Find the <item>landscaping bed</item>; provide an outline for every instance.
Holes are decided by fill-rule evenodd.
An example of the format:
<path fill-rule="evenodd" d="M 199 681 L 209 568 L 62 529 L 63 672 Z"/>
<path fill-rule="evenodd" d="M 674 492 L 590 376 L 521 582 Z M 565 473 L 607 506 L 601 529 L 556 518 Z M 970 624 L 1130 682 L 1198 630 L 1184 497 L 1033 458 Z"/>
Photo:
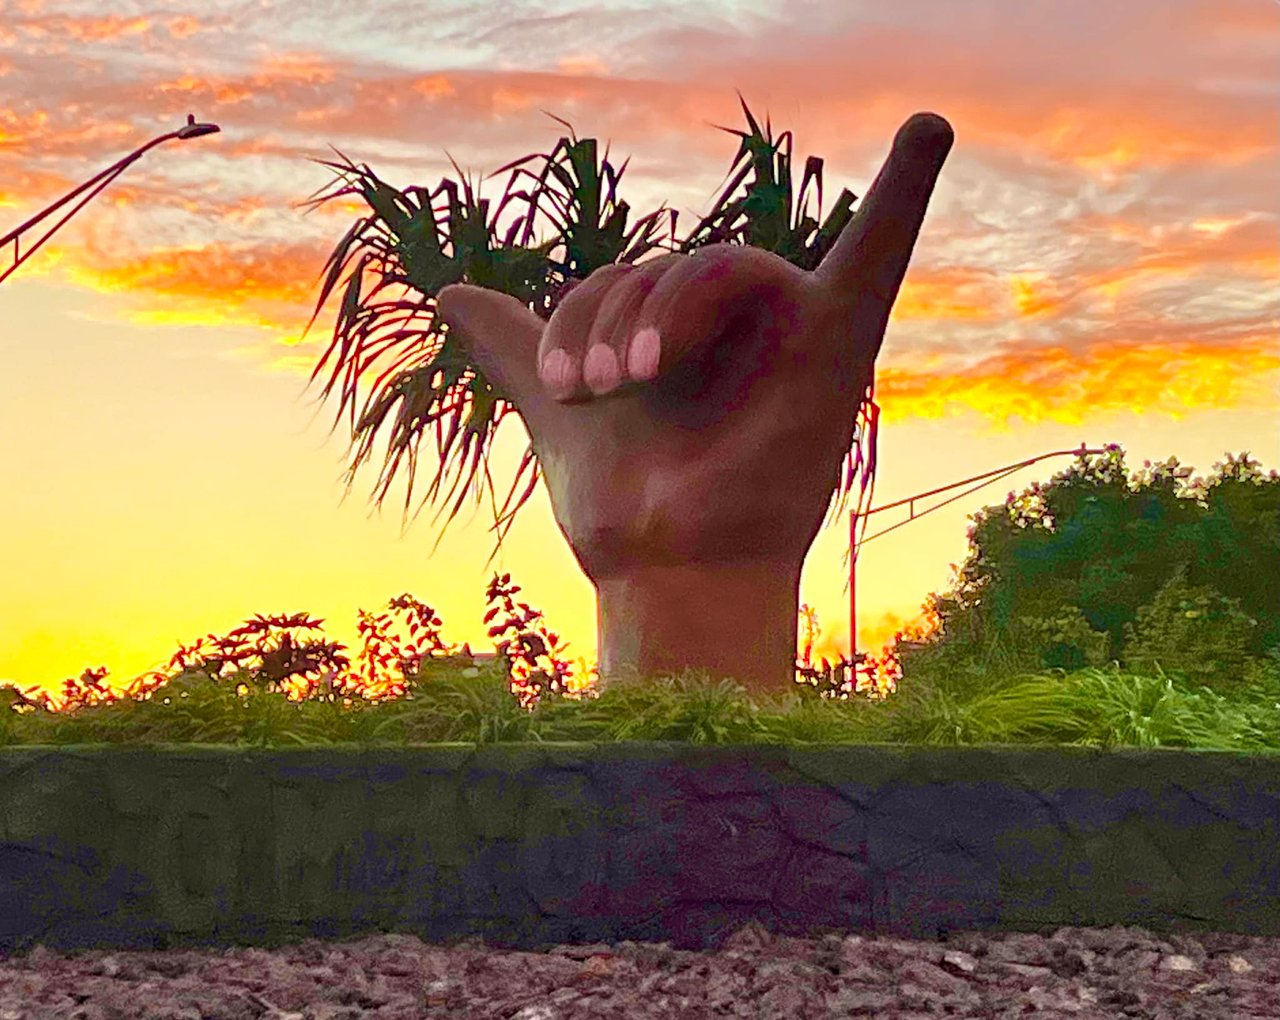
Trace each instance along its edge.
<path fill-rule="evenodd" d="M 925 938 L 858 925 L 814 935 L 772 934 L 756 920 L 727 918 L 718 944 L 699 947 L 648 939 L 556 939 L 523 948 L 483 937 L 431 938 L 389 925 L 373 933 L 335 932 L 323 924 L 279 944 L 61 950 L 41 943 L 0 954 L 0 1020 L 187 1017 L 319 1020 L 361 1017 L 511 1017 L 526 1020 L 601 1016 L 840 1016 L 872 1011 L 878 1016 L 1276 1017 L 1280 939 L 1238 932 L 1155 930 L 1133 915 L 1005 931 L 952 925 Z M 469 742 L 473 752 L 491 744 L 645 740 L 704 745 L 775 743 L 804 751 L 806 744 L 884 745 L 890 755 L 942 745 L 994 752 L 1018 744 L 1080 749 L 1161 748 L 1238 752 L 1227 757 L 1264 763 L 1280 747 L 1274 701 L 1254 696 L 1239 704 L 1160 679 L 1094 671 L 994 683 L 974 697 L 951 696 L 944 686 L 875 704 L 864 698 L 826 717 L 808 694 L 789 722 L 774 707 L 746 708 L 735 690 L 678 683 L 611 692 L 585 705 L 549 701 L 534 714 L 517 709 L 500 671 L 470 669 L 413 687 L 417 705 L 293 704 L 260 688 L 241 698 L 201 676 L 179 676 L 166 692 L 171 702 L 80 709 L 78 721 L 13 722 L 0 750 L 97 752 L 103 744 L 148 744 L 160 753 L 198 737 L 231 750 L 287 748 L 306 757 L 361 746 L 365 753 Z M 41 734 L 34 742 L 16 739 L 20 731 Z M 1248 779 L 1237 789 L 1261 789 Z"/>
<path fill-rule="evenodd" d="M 506 950 L 471 940 L 450 945 L 427 943 L 412 935 L 382 934 L 346 941 L 309 940 L 272 950 L 255 948 L 59 953 L 40 947 L 22 957 L 0 958 L 0 1015 L 7 1020 L 70 1020 L 76 1018 L 147 1020 L 381 1020 L 446 1017 L 462 1020 L 563 1020 L 703 1017 L 818 1018 L 871 1015 L 884 1020 L 946 1016 L 961 1018 L 1160 1018 L 1170 1020 L 1271 1020 L 1280 1015 L 1280 939 L 1213 933 L 1159 936 L 1135 927 L 1061 928 L 1044 934 L 964 932 L 933 941 L 835 933 L 816 938 L 775 937 L 756 924 L 740 927 L 719 950 L 681 951 L 662 944 L 636 943 L 555 946 L 541 952 Z"/>

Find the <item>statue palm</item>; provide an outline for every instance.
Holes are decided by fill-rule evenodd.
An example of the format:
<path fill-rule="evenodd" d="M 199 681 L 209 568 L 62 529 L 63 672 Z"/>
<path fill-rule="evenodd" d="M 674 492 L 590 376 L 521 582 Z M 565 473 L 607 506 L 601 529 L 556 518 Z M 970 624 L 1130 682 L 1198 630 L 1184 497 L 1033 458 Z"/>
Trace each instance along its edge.
<path fill-rule="evenodd" d="M 466 284 L 447 285 L 438 294 L 437 316 L 522 415 L 546 478 L 556 519 L 598 594 L 600 661 L 603 682 L 697 668 L 734 678 L 754 693 L 775 694 L 787 688 L 794 670 L 800 571 L 835 486 L 840 464 L 933 188 L 952 143 L 951 127 L 937 115 L 917 114 L 899 130 L 887 159 L 859 211 L 815 270 L 805 270 L 763 249 L 718 243 L 637 263 L 601 266 L 564 298 L 547 321 L 510 294 Z"/>

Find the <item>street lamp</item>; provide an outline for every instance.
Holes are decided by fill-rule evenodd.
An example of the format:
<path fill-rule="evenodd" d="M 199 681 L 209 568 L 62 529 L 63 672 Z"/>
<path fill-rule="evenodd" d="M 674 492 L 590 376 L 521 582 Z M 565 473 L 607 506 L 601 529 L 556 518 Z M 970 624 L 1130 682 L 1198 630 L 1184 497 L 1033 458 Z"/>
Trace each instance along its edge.
<path fill-rule="evenodd" d="M 13 241 L 14 247 L 14 262 L 0 273 L 0 284 L 5 280 L 81 208 L 145 153 L 155 146 L 172 139 L 185 140 L 219 132 L 219 126 L 211 123 L 197 123 L 192 115 L 188 115 L 187 124 L 178 129 L 155 138 L 76 188 L 0 239 L 0 250 Z M 20 253 L 19 241 L 22 234 L 88 189 L 92 189 L 43 236 L 24 253 Z"/>
<path fill-rule="evenodd" d="M 999 480 L 1023 468 L 1046 458 L 1067 455 L 1079 457 L 1086 455 L 1101 455 L 1107 453 L 1106 449 L 1088 449 L 1083 442 L 1079 449 L 1049 452 L 1018 463 L 869 510 L 862 514 L 862 520 L 871 514 L 907 505 L 909 510 L 909 518 L 861 541 L 857 537 L 858 512 L 850 511 L 850 566 L 849 587 L 850 597 L 851 659 L 855 665 L 862 660 L 856 648 L 857 623 L 856 582 L 856 564 L 859 547 L 862 543 L 881 536 Z M 913 510 L 915 501 L 984 479 L 991 479 L 971 489 L 918 514 Z M 1189 468 L 1178 476 L 1184 477 L 1191 472 Z"/>

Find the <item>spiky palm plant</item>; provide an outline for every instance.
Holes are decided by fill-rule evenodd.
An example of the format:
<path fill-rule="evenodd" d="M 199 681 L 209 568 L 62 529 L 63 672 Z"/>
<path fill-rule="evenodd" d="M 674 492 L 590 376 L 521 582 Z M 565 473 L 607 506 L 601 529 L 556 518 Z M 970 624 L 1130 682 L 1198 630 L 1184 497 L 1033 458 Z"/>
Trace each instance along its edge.
<path fill-rule="evenodd" d="M 465 180 L 461 200 L 457 183 L 445 178 L 433 192 L 417 186 L 401 191 L 339 153 L 339 161 L 319 161 L 334 170 L 337 181 L 308 200 L 311 207 L 345 196 L 360 196 L 370 210 L 351 226 L 329 258 L 311 327 L 334 291 L 343 289 L 332 341 L 310 378 L 312 383 L 336 351 L 332 374 L 320 397 L 324 399 L 344 376 L 336 427 L 349 404 L 355 456 L 348 472 L 347 494 L 359 465 L 370 457 L 374 436 L 396 410 L 375 501 L 381 503 L 402 460 L 408 459 L 407 515 L 422 432 L 434 424 L 439 462 L 424 504 L 438 494 L 461 430 L 457 459 L 471 467 L 448 520 L 456 516 L 483 463 L 498 532 L 493 559 L 516 512 L 531 495 L 540 474 L 530 443 L 501 512 L 497 508 L 486 455 L 498 422 L 516 406 L 487 379 L 458 342 L 435 323 L 435 297 L 450 283 L 473 283 L 515 296 L 543 318 L 549 318 L 570 288 L 604 265 L 636 262 L 655 249 L 686 254 L 707 243 L 733 243 L 763 248 L 808 271 L 817 267 L 851 217 L 855 194 L 844 188 L 824 223 L 807 215 L 807 188 L 814 181 L 822 207 L 822 158 L 808 157 L 793 225 L 790 131 L 773 140 L 770 120 L 763 133 L 739 94 L 751 133 L 720 128 L 743 139 L 726 186 L 712 210 L 684 241 L 675 242 L 677 212 L 662 206 L 625 231 L 630 206 L 617 198 L 617 186 L 629 160 L 615 171 L 606 155 L 598 168 L 596 139 L 578 139 L 570 124 L 548 113 L 571 131 L 548 155 L 529 155 L 491 173 L 513 172 L 495 214 Z M 877 408 L 870 383 L 859 405 L 860 422 L 838 494 L 841 507 L 860 472 L 859 511 L 874 484 Z M 358 420 L 356 385 L 377 359 L 395 349 L 399 357 L 378 375 Z M 514 199 L 525 203 L 523 211 L 499 240 L 498 218 Z M 538 213 L 550 219 L 555 232 L 548 241 L 533 241 Z M 669 213 L 668 245 L 653 237 L 663 213 Z M 507 509 L 525 472 L 531 475 L 515 507 Z M 534 181 L 534 190 L 512 190 L 523 175 Z M 545 164 L 537 176 L 523 165 L 539 157 Z M 749 174 L 754 175 L 743 196 L 734 196 Z"/>

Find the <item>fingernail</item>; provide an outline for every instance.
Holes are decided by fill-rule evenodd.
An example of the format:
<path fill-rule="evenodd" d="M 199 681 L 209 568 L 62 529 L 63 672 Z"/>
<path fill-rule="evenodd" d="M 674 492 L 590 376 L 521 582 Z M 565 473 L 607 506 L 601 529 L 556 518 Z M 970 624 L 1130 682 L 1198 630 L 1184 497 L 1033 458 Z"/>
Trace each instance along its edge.
<path fill-rule="evenodd" d="M 649 380 L 656 376 L 658 367 L 660 350 L 660 337 L 656 328 L 649 326 L 637 332 L 630 343 L 627 359 L 627 370 L 631 378 L 638 380 Z"/>
<path fill-rule="evenodd" d="M 540 374 L 543 382 L 558 394 L 569 393 L 577 384 L 576 361 L 562 348 L 557 348 L 547 353 L 541 361 Z"/>
<path fill-rule="evenodd" d="M 620 375 L 617 357 L 611 348 L 603 344 L 596 344 L 589 351 L 584 362 L 583 371 L 584 379 L 593 392 L 599 395 L 611 390 L 619 383 Z"/>

